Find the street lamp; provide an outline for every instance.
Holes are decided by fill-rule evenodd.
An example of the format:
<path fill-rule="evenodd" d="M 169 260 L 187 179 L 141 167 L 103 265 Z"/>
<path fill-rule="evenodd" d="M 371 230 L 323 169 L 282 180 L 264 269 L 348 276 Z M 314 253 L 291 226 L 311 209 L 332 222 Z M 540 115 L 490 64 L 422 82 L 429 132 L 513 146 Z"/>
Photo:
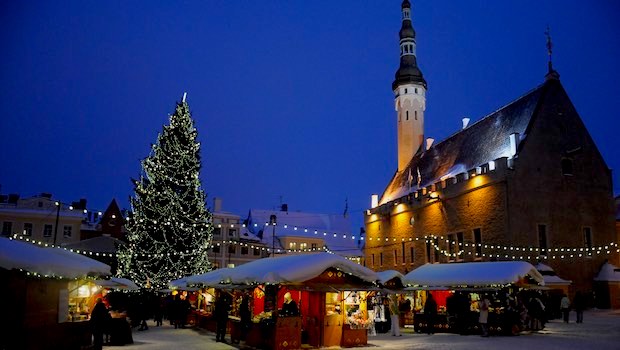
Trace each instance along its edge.
<path fill-rule="evenodd" d="M 275 227 L 277 223 L 277 218 L 275 214 L 271 214 L 270 217 L 269 224 L 272 225 L 272 256 L 276 255 L 275 254 Z"/>

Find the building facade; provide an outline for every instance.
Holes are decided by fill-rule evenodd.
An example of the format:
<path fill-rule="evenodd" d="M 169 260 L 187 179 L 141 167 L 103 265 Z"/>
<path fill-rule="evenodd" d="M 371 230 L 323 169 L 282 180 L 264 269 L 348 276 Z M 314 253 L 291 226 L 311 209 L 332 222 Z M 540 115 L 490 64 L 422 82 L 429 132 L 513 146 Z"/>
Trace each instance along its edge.
<path fill-rule="evenodd" d="M 209 260 L 215 268 L 233 267 L 268 256 L 267 247 L 255 235 L 251 233 L 241 221 L 240 216 L 229 212 L 222 211 L 222 200 L 215 197 L 212 215 L 213 230 L 211 247 L 208 252 Z"/>
<path fill-rule="evenodd" d="M 0 195 L 0 221 L 2 225 L 1 235 L 7 237 L 17 236 L 49 244 L 60 245 L 79 241 L 81 224 L 85 217 L 86 203 L 85 198 L 70 205 L 53 199 L 51 194 L 43 193 L 38 195 L 22 199 L 18 194 Z"/>
<path fill-rule="evenodd" d="M 605 260 L 618 262 L 617 237 L 615 230 L 615 213 L 611 173 L 571 102 L 550 62 L 549 71 L 541 85 L 471 125 L 464 119 L 463 129 L 439 143 L 410 141 L 404 135 L 423 136 L 426 82 L 417 64 L 415 49 L 415 34 L 411 22 L 409 1 L 402 2 L 401 61 L 392 87 L 395 94 L 398 140 L 398 169 L 382 194 L 365 214 L 366 243 L 365 250 L 365 265 L 378 271 L 395 269 L 405 273 L 425 263 L 455 263 L 465 261 L 522 260 L 534 263 L 541 261 L 551 266 L 560 277 L 573 281 L 573 290 L 592 291 L 592 280 Z M 403 43 L 414 43 L 414 49 L 403 50 Z M 414 120 L 407 125 L 407 113 L 411 119 L 412 107 Z"/>

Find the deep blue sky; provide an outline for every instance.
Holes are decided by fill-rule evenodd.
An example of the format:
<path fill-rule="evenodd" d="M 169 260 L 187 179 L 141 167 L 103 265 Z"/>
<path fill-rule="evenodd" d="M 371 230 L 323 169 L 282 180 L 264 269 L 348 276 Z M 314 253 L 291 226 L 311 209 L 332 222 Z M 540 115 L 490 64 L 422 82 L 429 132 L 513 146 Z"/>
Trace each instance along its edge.
<path fill-rule="evenodd" d="M 381 193 L 396 169 L 395 115 L 391 85 L 399 60 L 400 0 L 380 1 L 3 1 L 0 5 L 0 165 L 1 192 L 31 195 L 45 191 L 66 202 L 85 197 L 93 209 L 104 209 L 113 197 L 125 208 L 133 191 L 129 178 L 140 176 L 141 162 L 185 90 L 202 143 L 202 183 L 211 201 L 214 196 L 223 198 L 224 209 L 245 216 L 249 208 L 275 208 L 282 201 L 292 210 L 341 214 L 347 197 L 355 227 L 362 224 L 362 211 L 369 206 L 371 193 Z M 620 1 L 413 1 L 413 23 L 417 32 L 418 62 L 428 83 L 426 135 L 440 141 L 459 129 L 463 115 L 475 121 L 542 83 L 547 65 L 544 30 L 549 23 L 554 43 L 554 65 L 561 75 L 562 82 L 614 175 L 615 194 L 620 193 L 620 158 L 618 153 L 620 58 Z"/>

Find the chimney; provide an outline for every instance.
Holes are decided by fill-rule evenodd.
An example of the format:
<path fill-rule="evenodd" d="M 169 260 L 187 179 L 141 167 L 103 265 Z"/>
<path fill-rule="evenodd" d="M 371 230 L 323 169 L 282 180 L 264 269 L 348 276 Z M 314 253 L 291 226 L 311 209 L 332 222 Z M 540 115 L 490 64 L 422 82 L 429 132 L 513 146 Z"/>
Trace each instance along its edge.
<path fill-rule="evenodd" d="M 519 133 L 513 133 L 509 135 L 510 143 L 510 157 L 514 157 L 517 153 L 517 149 L 519 141 Z"/>
<path fill-rule="evenodd" d="M 288 212 L 288 205 L 286 204 L 282 204 L 281 207 L 281 211 L 286 212 Z"/>
<path fill-rule="evenodd" d="M 431 147 L 434 141 L 434 139 L 432 138 L 427 138 L 426 141 L 426 150 L 429 150 Z"/>
<path fill-rule="evenodd" d="M 222 199 L 217 197 L 214 197 L 214 212 L 221 212 L 222 208 Z"/>
<path fill-rule="evenodd" d="M 378 206 L 378 195 L 376 194 L 372 194 L 371 197 L 371 208 L 374 208 Z"/>
<path fill-rule="evenodd" d="M 463 117 L 462 120 L 462 129 L 465 129 L 468 125 L 470 121 L 470 118 L 466 117 Z"/>

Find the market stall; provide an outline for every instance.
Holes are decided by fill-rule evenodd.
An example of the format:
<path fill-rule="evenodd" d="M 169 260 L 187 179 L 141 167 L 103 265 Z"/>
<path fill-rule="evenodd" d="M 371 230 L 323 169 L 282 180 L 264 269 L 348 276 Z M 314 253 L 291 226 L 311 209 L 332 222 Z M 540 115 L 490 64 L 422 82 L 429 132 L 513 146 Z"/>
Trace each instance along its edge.
<path fill-rule="evenodd" d="M 252 296 L 252 322 L 246 334 L 246 345 L 276 349 L 295 349 L 301 347 L 302 342 L 316 347 L 323 346 L 352 346 L 367 344 L 366 332 L 368 316 L 366 305 L 366 290 L 376 289 L 377 276 L 373 271 L 342 257 L 325 253 L 286 256 L 262 259 L 230 269 L 216 270 L 206 274 L 189 277 L 184 281 L 172 282 L 209 286 L 219 289 L 228 289 L 233 297 L 233 315 L 237 307 L 240 293 L 245 293 Z M 285 297 L 296 304 L 299 313 L 293 315 L 284 315 Z M 231 334 L 235 332 L 236 322 L 231 322 Z"/>
<path fill-rule="evenodd" d="M 608 262 L 605 262 L 597 275 L 594 279 L 594 286 L 596 295 L 597 295 L 595 307 L 602 308 L 620 309 L 620 268 Z"/>
<path fill-rule="evenodd" d="M 509 332 L 517 314 L 516 295 L 523 289 L 536 288 L 544 285 L 544 279 L 534 266 L 526 262 L 516 261 L 501 262 L 484 262 L 441 264 L 426 264 L 406 275 L 404 281 L 410 291 L 416 293 L 416 305 L 420 305 L 414 316 L 414 326 L 417 331 L 428 331 L 428 315 L 424 315 L 423 306 L 428 296 L 432 295 L 437 305 L 437 315 L 433 315 L 433 332 L 445 332 L 474 333 L 479 331 L 478 320 L 479 308 L 479 301 L 483 296 L 491 301 L 488 324 L 491 331 L 500 333 Z"/>
<path fill-rule="evenodd" d="M 110 275 L 110 267 L 100 262 L 60 248 L 46 248 L 27 242 L 0 237 L 0 279 L 4 288 L 0 288 L 0 298 L 5 301 L 4 313 L 8 317 L 3 317 L 0 326 L 6 336 L 0 337 L 0 348 L 40 349 L 45 348 L 79 349 L 91 344 L 90 326 L 87 321 L 90 309 L 87 301 L 92 295 L 95 285 L 92 277 Z"/>

